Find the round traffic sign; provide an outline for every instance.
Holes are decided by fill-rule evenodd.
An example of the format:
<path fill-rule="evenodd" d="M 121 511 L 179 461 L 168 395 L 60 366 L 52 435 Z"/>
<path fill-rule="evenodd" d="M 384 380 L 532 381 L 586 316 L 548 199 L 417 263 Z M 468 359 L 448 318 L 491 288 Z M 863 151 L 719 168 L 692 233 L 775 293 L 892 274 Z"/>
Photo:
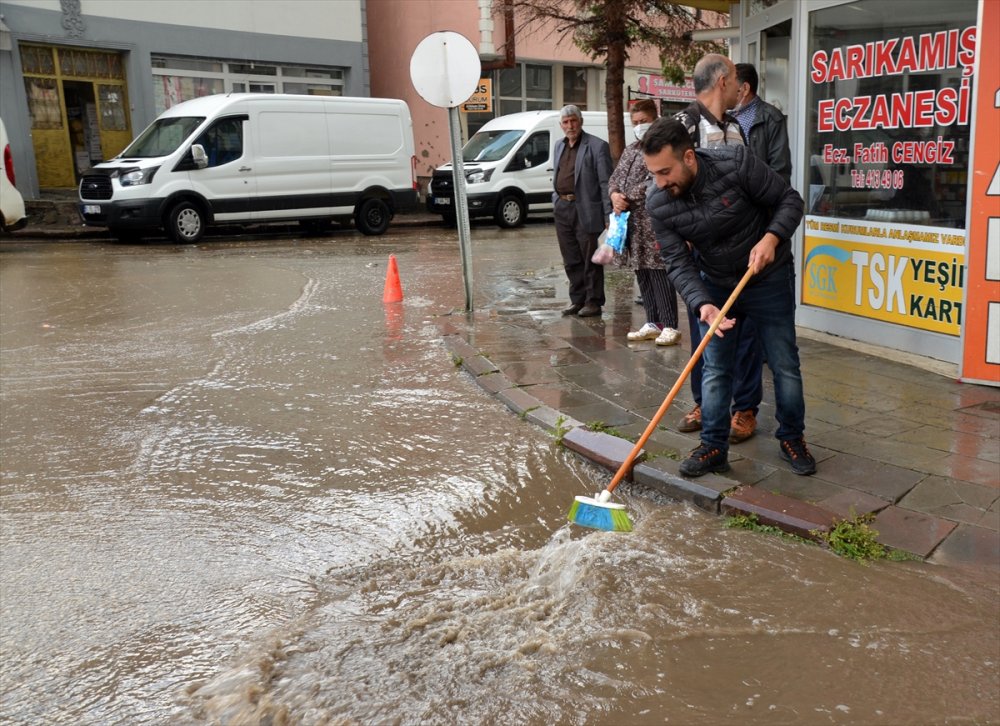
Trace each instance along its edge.
<path fill-rule="evenodd" d="M 481 70 L 479 55 L 472 43 L 461 34 L 450 31 L 440 31 L 427 36 L 418 45 L 411 56 L 410 67 L 411 80 L 419 95 L 430 104 L 445 108 L 456 107 L 470 97 L 478 87 Z"/>

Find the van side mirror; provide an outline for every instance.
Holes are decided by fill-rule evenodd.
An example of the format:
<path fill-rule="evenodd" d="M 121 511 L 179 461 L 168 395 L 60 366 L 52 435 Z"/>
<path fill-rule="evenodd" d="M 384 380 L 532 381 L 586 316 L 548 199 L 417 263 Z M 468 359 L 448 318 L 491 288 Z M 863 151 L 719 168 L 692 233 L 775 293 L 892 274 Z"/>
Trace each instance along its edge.
<path fill-rule="evenodd" d="M 192 159 L 196 167 L 200 169 L 208 166 L 208 159 L 204 147 L 200 144 L 193 144 L 191 147 L 191 151 Z"/>

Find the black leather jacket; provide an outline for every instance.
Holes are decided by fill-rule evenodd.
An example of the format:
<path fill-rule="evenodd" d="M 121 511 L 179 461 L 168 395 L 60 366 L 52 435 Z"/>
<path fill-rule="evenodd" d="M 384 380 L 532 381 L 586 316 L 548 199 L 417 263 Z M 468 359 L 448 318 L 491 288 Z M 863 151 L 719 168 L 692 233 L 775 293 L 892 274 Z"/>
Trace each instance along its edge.
<path fill-rule="evenodd" d="M 775 106 L 761 100 L 757 107 L 756 116 L 747 136 L 747 145 L 758 157 L 767 161 L 770 167 L 790 183 L 792 164 L 786 118 Z"/>
<path fill-rule="evenodd" d="M 801 196 L 762 160 L 740 145 L 713 149 L 696 149 L 698 171 L 690 189 L 679 198 L 674 198 L 665 190 L 653 187 L 647 193 L 647 209 L 669 277 L 689 308 L 697 313 L 702 304 L 715 303 L 705 290 L 699 272 L 720 286 L 735 287 L 748 267 L 750 251 L 768 231 L 774 233 L 779 239 L 774 261 L 759 274 L 759 280 L 792 261 L 791 238 L 803 217 L 804 205 Z M 687 244 L 689 240 L 698 252 L 697 259 L 690 254 Z"/>

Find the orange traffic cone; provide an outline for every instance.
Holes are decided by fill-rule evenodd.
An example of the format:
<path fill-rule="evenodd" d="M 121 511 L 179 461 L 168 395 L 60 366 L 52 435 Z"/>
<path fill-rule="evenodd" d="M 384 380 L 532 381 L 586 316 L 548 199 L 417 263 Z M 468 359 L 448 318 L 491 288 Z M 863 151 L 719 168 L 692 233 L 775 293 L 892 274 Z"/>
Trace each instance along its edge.
<path fill-rule="evenodd" d="M 383 299 L 383 303 L 402 302 L 403 296 L 396 259 L 394 255 L 390 254 L 384 288 Z"/>

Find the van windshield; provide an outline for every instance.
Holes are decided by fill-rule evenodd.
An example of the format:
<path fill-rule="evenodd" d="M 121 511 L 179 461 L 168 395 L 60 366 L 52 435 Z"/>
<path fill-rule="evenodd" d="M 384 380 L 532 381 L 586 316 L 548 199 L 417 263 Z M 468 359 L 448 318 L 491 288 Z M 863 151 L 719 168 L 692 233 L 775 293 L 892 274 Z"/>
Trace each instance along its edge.
<path fill-rule="evenodd" d="M 131 144 L 121 153 L 118 157 L 138 158 L 161 157 L 173 153 L 204 121 L 206 117 L 171 117 L 156 120 Z"/>
<path fill-rule="evenodd" d="M 512 147 L 524 134 L 524 130 L 495 130 L 477 132 L 469 141 L 463 149 L 463 161 L 470 162 L 498 161 L 505 157 Z"/>

